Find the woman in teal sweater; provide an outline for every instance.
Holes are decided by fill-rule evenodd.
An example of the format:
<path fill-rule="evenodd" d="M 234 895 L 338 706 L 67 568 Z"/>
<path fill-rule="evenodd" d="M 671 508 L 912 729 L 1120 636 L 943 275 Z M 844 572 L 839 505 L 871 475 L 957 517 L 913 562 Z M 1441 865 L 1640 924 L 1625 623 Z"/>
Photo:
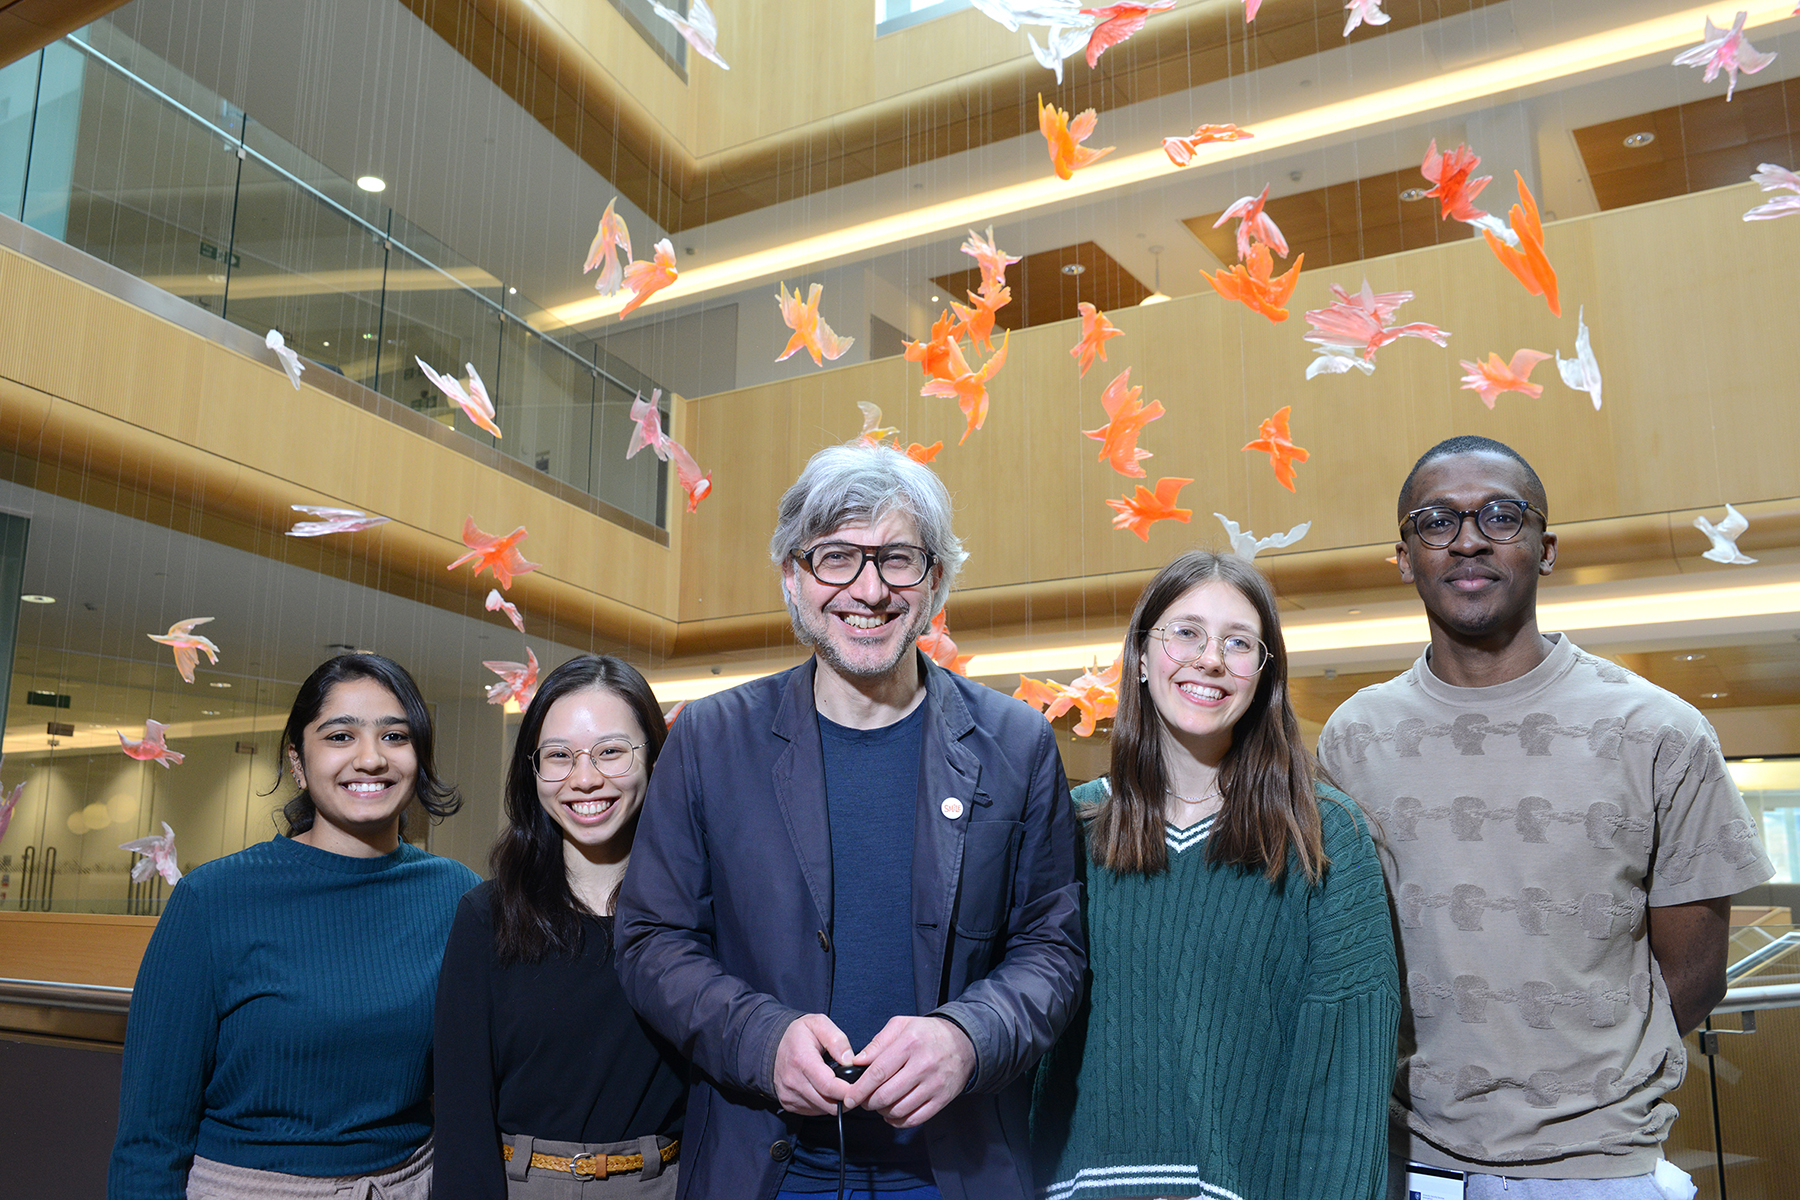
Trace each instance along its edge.
<path fill-rule="evenodd" d="M 1302 743 L 1287 688 L 1287 662 L 1272 589 L 1246 560 L 1196 550 L 1166 566 L 1139 597 L 1126 640 L 1109 775 L 1075 790 L 1089 855 L 1087 919 L 1091 981 L 1086 1003 L 1040 1068 L 1032 1130 L 1047 1200 L 1192 1196 L 1218 1200 L 1373 1200 L 1382 1190 L 1386 1163 L 1386 1115 L 1400 1005 L 1396 964 L 1381 871 L 1367 825 L 1348 797 L 1331 787 Z"/>
<path fill-rule="evenodd" d="M 352 1192 L 395 1200 L 426 1200 L 430 1187 L 432 1009 L 440 963 L 458 900 L 479 878 L 461 863 L 434 857 L 401 841 L 401 813 L 416 798 L 434 819 L 455 811 L 460 801 L 435 775 L 430 715 L 410 674 L 386 658 L 360 653 L 329 659 L 303 683 L 285 729 L 286 764 L 301 792 L 283 809 L 290 833 L 198 867 L 175 888 L 152 936 L 136 980 L 124 1052 L 119 1128 L 109 1172 L 108 1200 L 323 1197 Z"/>

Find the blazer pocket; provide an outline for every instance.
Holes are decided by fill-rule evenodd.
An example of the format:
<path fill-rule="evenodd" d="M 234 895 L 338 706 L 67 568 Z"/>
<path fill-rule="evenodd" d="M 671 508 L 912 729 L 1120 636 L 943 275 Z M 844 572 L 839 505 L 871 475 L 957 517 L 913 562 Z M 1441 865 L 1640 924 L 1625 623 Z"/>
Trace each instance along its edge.
<path fill-rule="evenodd" d="M 954 926 L 957 936 L 974 939 L 991 939 L 1002 929 L 1009 911 L 1014 864 L 1023 829 L 1022 822 L 972 820 L 966 828 L 958 899 Z"/>

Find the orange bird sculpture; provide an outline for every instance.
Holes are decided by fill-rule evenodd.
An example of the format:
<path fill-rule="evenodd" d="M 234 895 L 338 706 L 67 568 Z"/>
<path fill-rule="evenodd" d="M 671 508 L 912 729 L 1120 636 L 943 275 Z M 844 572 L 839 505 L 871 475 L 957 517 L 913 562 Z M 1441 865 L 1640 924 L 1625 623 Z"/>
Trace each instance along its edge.
<path fill-rule="evenodd" d="M 973 655 L 958 655 L 958 648 L 947 632 L 947 613 L 941 609 L 932 619 L 929 631 L 917 639 L 918 648 L 934 662 L 952 672 L 967 676 L 966 668 Z"/>
<path fill-rule="evenodd" d="M 1285 406 L 1271 417 L 1263 420 L 1260 425 L 1259 437 L 1243 447 L 1244 451 L 1262 451 L 1268 453 L 1278 482 L 1292 493 L 1296 490 L 1294 464 L 1307 461 L 1309 455 L 1306 450 L 1295 445 L 1291 439 L 1289 424 L 1291 406 Z"/>
<path fill-rule="evenodd" d="M 921 396 L 947 397 L 956 399 L 967 420 L 965 431 L 958 444 L 963 444 L 970 433 L 982 427 L 989 409 L 988 382 L 1004 364 L 1010 338 L 1010 334 L 1003 341 L 1002 347 L 989 358 L 978 371 L 970 368 L 957 342 L 949 342 L 949 360 L 947 368 L 951 375 L 950 379 L 931 379 L 921 390 Z"/>
<path fill-rule="evenodd" d="M 943 442 L 939 440 L 928 447 L 916 442 L 909 444 L 905 452 L 908 457 L 919 464 L 928 464 L 932 462 L 943 447 Z"/>
<path fill-rule="evenodd" d="M 982 295 L 993 295 L 1006 287 L 1005 272 L 1007 267 L 1020 262 L 1021 258 L 1008 255 L 997 247 L 994 241 L 993 230 L 990 225 L 984 237 L 971 229 L 968 240 L 960 247 L 962 252 L 976 259 L 981 273 L 982 281 L 980 290 Z"/>
<path fill-rule="evenodd" d="M 1082 14 L 1097 19 L 1099 23 L 1090 34 L 1086 50 L 1086 61 L 1090 68 L 1095 67 L 1100 56 L 1108 49 L 1122 42 L 1143 29 L 1150 14 L 1174 8 L 1177 0 L 1152 0 L 1148 2 L 1134 2 L 1128 1 L 1102 7 L 1082 8 Z"/>
<path fill-rule="evenodd" d="M 1463 377 L 1461 388 L 1475 391 L 1491 411 L 1495 406 L 1495 399 L 1500 392 L 1515 391 L 1534 399 L 1541 396 L 1543 387 L 1529 383 L 1529 376 L 1537 364 L 1552 357 L 1548 354 L 1529 349 L 1519 349 L 1508 364 L 1492 351 L 1485 362 L 1461 361 L 1461 366 L 1470 373 Z"/>
<path fill-rule="evenodd" d="M 1019 687 L 1013 694 L 1013 698 L 1020 700 L 1041 711 L 1057 700 L 1060 694 L 1060 685 L 1048 681 L 1035 679 L 1021 674 Z"/>
<path fill-rule="evenodd" d="M 1145 425 L 1166 413 L 1159 401 L 1142 407 L 1138 402 L 1142 387 L 1128 387 L 1130 368 L 1126 368 L 1105 389 L 1101 401 L 1109 419 L 1108 425 L 1098 429 L 1084 432 L 1084 436 L 1103 442 L 1098 461 L 1109 462 L 1115 471 L 1128 477 L 1143 478 L 1147 474 L 1138 463 L 1153 455 L 1137 447 L 1137 439 Z"/>
<path fill-rule="evenodd" d="M 1135 496 L 1106 500 L 1106 504 L 1116 511 L 1112 523 L 1114 528 L 1128 530 L 1147 542 L 1149 526 L 1160 520 L 1175 520 L 1186 524 L 1191 518 L 1191 510 L 1174 507 L 1180 489 L 1194 481 L 1184 478 L 1165 478 L 1158 481 L 1153 492 L 1138 484 Z"/>
<path fill-rule="evenodd" d="M 1469 178 L 1481 161 L 1466 144 L 1459 144 L 1455 150 L 1440 155 L 1433 138 L 1421 167 L 1421 174 L 1434 185 L 1424 195 L 1440 199 L 1442 220 L 1454 219 L 1468 224 L 1488 214 L 1474 206 L 1473 200 L 1491 180 L 1491 176 Z"/>
<path fill-rule="evenodd" d="M 653 261 L 633 261 L 624 268 L 623 278 L 625 287 L 633 292 L 634 296 L 621 310 L 620 319 L 627 317 L 654 293 L 675 283 L 678 277 L 672 243 L 667 237 L 655 243 Z"/>
<path fill-rule="evenodd" d="M 1093 133 L 1097 124 L 1097 113 L 1091 108 L 1072 118 L 1053 104 L 1045 105 L 1040 94 L 1038 98 L 1038 111 L 1041 131 L 1046 140 L 1053 168 L 1060 179 L 1071 180 L 1073 171 L 1089 166 L 1112 151 L 1113 147 L 1094 149 L 1082 145 Z"/>
<path fill-rule="evenodd" d="M 1286 305 L 1293 292 L 1304 258 L 1304 253 L 1297 256 L 1291 268 L 1280 277 L 1272 277 L 1273 260 L 1268 246 L 1259 241 L 1250 246 L 1245 264 L 1238 264 L 1210 275 L 1202 274 L 1222 297 L 1240 302 L 1276 324 L 1288 318 Z"/>
<path fill-rule="evenodd" d="M 1096 355 L 1102 362 L 1107 361 L 1105 343 L 1112 338 L 1123 334 L 1094 304 L 1084 301 L 1078 303 L 1078 310 L 1081 316 L 1081 334 L 1077 345 L 1070 350 L 1070 354 L 1078 360 L 1081 377 L 1085 377 Z"/>
<path fill-rule="evenodd" d="M 1116 715 L 1119 682 L 1122 672 L 1122 656 L 1105 670 L 1090 669 L 1066 685 L 1058 686 L 1058 696 L 1044 709 L 1047 719 L 1054 720 L 1073 708 L 1078 708 L 1082 715 L 1072 732 L 1077 736 L 1086 737 L 1094 734 L 1098 720 L 1111 720 Z"/>
<path fill-rule="evenodd" d="M 1012 296 L 1009 288 L 1002 286 L 990 294 L 985 288 L 981 293 L 967 293 L 972 307 L 966 307 L 954 301 L 949 302 L 957 320 L 954 336 L 968 336 L 972 344 L 992 353 L 991 334 L 995 326 L 995 315 L 998 309 L 1010 303 Z"/>
<path fill-rule="evenodd" d="M 463 565 L 473 563 L 473 573 L 478 576 L 483 570 L 490 570 L 503 590 L 509 590 L 515 576 L 538 570 L 540 565 L 524 560 L 516 545 L 529 535 L 523 525 L 504 536 L 489 535 L 480 530 L 472 517 L 465 517 L 462 539 L 469 552 L 449 564 L 447 570 L 453 571 Z"/>
<path fill-rule="evenodd" d="M 1544 297 L 1553 316 L 1560 316 L 1557 277 L 1545 254 L 1541 221 L 1535 200 L 1520 174 L 1515 172 L 1520 199 L 1509 211 L 1509 224 L 1521 243 L 1518 249 L 1510 247 L 1490 229 L 1483 229 L 1483 236 L 1489 247 L 1504 266 L 1515 275 L 1531 295 Z"/>
<path fill-rule="evenodd" d="M 1163 147 L 1171 162 L 1178 167 L 1185 166 L 1192 162 L 1200 146 L 1220 142 L 1229 142 L 1253 138 L 1254 134 L 1229 123 L 1200 125 L 1192 135 L 1164 137 Z"/>
<path fill-rule="evenodd" d="M 955 378 L 949 367 L 950 353 L 957 340 L 957 323 L 946 310 L 933 325 L 930 338 L 924 342 L 903 342 L 905 360 L 919 363 L 928 380 L 950 381 Z"/>
<path fill-rule="evenodd" d="M 804 302 L 800 300 L 798 290 L 792 294 L 787 293 L 784 282 L 778 284 L 778 303 L 783 321 L 793 332 L 784 350 L 774 361 L 781 362 L 803 349 L 809 353 L 816 365 L 821 365 L 824 359 L 837 360 L 854 344 L 855 338 L 838 336 L 819 315 L 818 308 L 822 293 L 822 284 L 813 283 Z"/>

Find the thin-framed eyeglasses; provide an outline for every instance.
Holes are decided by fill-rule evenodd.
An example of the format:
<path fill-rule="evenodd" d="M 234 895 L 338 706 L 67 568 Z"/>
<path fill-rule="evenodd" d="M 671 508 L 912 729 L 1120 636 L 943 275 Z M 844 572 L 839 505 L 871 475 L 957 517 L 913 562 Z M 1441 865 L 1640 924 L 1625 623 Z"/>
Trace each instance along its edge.
<path fill-rule="evenodd" d="M 873 562 L 879 578 L 891 588 L 906 588 L 916 586 L 923 581 L 936 560 L 935 556 L 921 547 L 903 543 L 891 543 L 872 548 L 841 541 L 821 542 L 807 550 L 795 550 L 791 554 L 816 580 L 830 586 L 845 586 L 855 581 L 867 563 Z"/>
<path fill-rule="evenodd" d="M 587 755 L 594 769 L 607 778 L 620 778 L 630 773 L 635 768 L 637 754 L 647 743 L 634 744 L 622 738 L 601 740 L 591 747 L 579 749 L 562 745 L 541 746 L 530 756 L 534 773 L 543 782 L 551 783 L 564 781 L 572 774 L 580 756 Z"/>
<path fill-rule="evenodd" d="M 1178 621 L 1150 629 L 1149 634 L 1162 642 L 1165 655 L 1177 665 L 1190 665 L 1200 661 L 1210 645 L 1217 644 L 1219 661 L 1229 673 L 1239 678 L 1249 678 L 1257 674 L 1268 660 L 1269 651 L 1266 645 L 1254 636 L 1241 632 L 1211 635 L 1199 624 Z"/>
<path fill-rule="evenodd" d="M 1492 543 L 1505 543 L 1517 539 L 1527 527 L 1526 514 L 1535 510 L 1547 522 L 1547 513 L 1522 499 L 1495 499 L 1474 510 L 1458 510 L 1444 506 L 1426 506 L 1410 511 L 1400 522 L 1400 532 L 1404 538 L 1406 524 L 1410 521 L 1422 544 L 1431 548 L 1445 548 L 1454 543 L 1461 534 L 1463 522 L 1473 517 L 1482 536 Z"/>

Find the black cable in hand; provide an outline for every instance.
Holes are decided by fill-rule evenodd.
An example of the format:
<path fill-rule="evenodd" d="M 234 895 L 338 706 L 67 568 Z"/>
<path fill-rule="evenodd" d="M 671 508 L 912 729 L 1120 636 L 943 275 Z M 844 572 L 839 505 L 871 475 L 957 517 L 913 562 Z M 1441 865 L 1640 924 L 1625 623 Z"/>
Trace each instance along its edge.
<path fill-rule="evenodd" d="M 836 1109 L 837 1136 L 839 1151 L 839 1170 L 837 1200 L 844 1200 L 846 1192 L 846 1163 L 845 1140 L 843 1122 L 843 1103 L 839 1100 Z M 850 1084 L 855 1084 L 866 1069 L 862 1065 L 842 1065 L 828 1057 L 828 1061 L 834 1074 L 841 1080 Z"/>

